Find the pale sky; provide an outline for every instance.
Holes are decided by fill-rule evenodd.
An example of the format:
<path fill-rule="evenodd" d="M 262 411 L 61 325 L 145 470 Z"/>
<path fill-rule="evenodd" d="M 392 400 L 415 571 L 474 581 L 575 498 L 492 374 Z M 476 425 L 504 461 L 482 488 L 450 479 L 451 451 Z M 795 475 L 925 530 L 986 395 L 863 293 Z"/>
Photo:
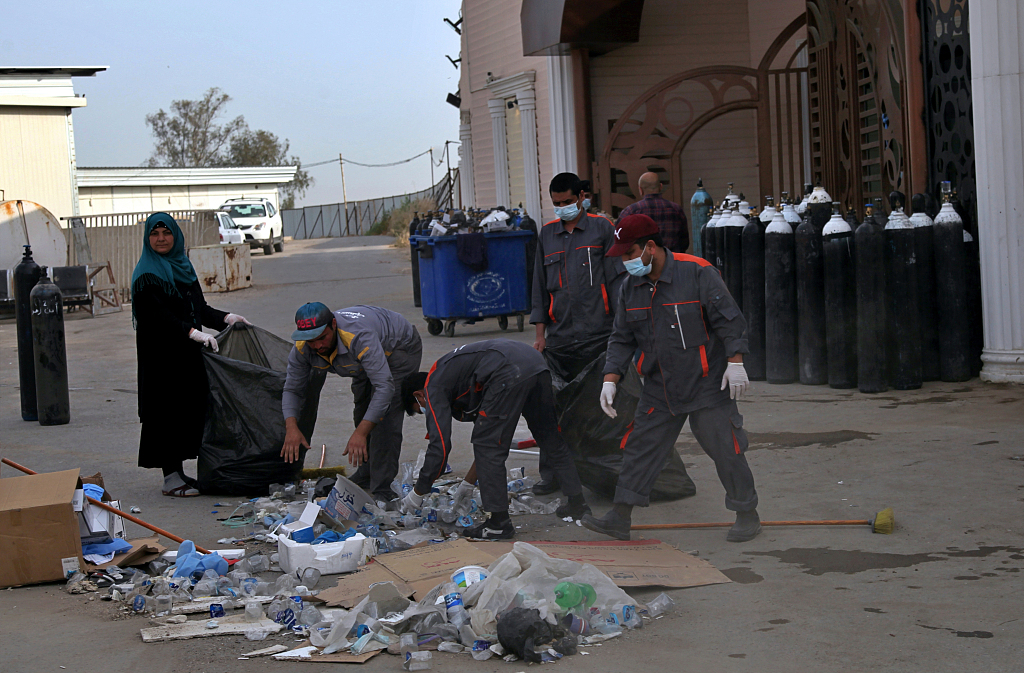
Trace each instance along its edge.
<path fill-rule="evenodd" d="M 442 19 L 458 20 L 460 0 L 338 0 L 331 2 L 249 0 L 245 2 L 177 0 L 170 3 L 37 0 L 33 2 L 5 2 L 2 14 L 9 29 L 0 34 L 0 66 L 109 66 L 108 70 L 90 78 L 74 78 L 75 91 L 86 96 L 89 105 L 73 112 L 78 166 L 138 166 L 149 158 L 154 144 L 144 117 L 179 99 L 197 99 L 215 85 L 230 95 L 226 119 L 243 114 L 251 129 L 265 129 L 291 141 L 291 152 L 307 164 L 336 158 L 339 152 L 360 163 L 382 163 L 404 159 L 458 137 L 459 111 L 444 100 L 458 89 L 459 73 L 444 56 L 458 58 L 460 38 Z M 430 162 L 425 156 L 401 167 L 369 169 L 346 165 L 345 176 L 349 201 L 426 189 L 430 183 Z M 342 201 L 340 171 L 336 163 L 309 169 L 316 182 L 299 204 L 336 203 Z M 452 145 L 452 168 L 457 164 L 457 145 Z M 438 180 L 443 175 L 444 165 L 434 170 Z"/>

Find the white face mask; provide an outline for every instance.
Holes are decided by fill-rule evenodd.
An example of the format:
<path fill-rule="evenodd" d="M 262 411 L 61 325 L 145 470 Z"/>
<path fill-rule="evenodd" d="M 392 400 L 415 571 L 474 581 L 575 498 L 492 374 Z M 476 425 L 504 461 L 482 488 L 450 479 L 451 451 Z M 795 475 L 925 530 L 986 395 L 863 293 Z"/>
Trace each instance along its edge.
<path fill-rule="evenodd" d="M 646 245 L 639 256 L 623 262 L 625 268 L 629 274 L 635 277 L 642 277 L 647 275 L 651 272 L 653 263 L 653 253 L 651 257 L 651 261 L 645 264 L 643 261 L 643 256 L 646 251 Z"/>

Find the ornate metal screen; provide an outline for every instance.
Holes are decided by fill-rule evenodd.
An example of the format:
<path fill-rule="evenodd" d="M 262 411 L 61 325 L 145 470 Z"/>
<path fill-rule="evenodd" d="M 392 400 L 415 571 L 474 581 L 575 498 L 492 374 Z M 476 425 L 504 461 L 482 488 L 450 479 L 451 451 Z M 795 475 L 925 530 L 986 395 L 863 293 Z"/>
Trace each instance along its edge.
<path fill-rule="evenodd" d="M 971 98 L 970 44 L 967 0 L 921 0 L 918 5 L 922 26 L 922 44 L 924 60 L 928 173 L 928 190 L 938 198 L 938 186 L 941 181 L 950 181 L 958 191 L 959 198 L 969 213 L 976 213 L 976 179 L 973 149 L 973 113 Z"/>
<path fill-rule="evenodd" d="M 906 159 L 905 37 L 902 6 L 898 0 L 809 0 L 807 4 L 807 25 L 809 44 L 810 120 L 812 176 L 824 186 L 834 199 L 858 208 L 874 197 L 884 197 L 894 190 L 906 191 L 910 168 Z"/>

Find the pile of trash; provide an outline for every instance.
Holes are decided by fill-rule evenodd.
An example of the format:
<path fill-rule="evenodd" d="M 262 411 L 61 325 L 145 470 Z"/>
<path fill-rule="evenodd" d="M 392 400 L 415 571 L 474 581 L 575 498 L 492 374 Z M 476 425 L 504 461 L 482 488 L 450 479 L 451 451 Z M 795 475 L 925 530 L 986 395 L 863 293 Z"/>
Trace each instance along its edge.
<path fill-rule="evenodd" d="M 291 650 L 281 644 L 267 650 L 280 660 L 311 659 L 339 653 L 358 657 L 382 651 L 402 656 L 406 670 L 430 669 L 433 651 L 468 654 L 481 661 L 495 657 L 539 663 L 551 662 L 622 634 L 624 630 L 641 628 L 645 622 L 674 608 L 674 602 L 665 594 L 641 606 L 595 566 L 551 557 L 537 547 L 520 541 L 486 568 L 471 565 L 458 569 L 415 602 L 393 582 L 375 582 L 351 609 L 328 609 L 317 595 L 321 573 L 311 568 L 278 576 L 272 583 L 259 576 L 273 569 L 270 558 L 257 552 L 230 563 L 218 553 L 199 554 L 189 540 L 180 545 L 174 563 L 152 562 L 145 570 L 110 568 L 101 573 L 75 574 L 65 586 L 70 593 L 108 589 L 108 599 L 123 602 L 124 611 L 161 618 L 160 627 L 143 629 L 144 642 L 175 639 L 171 631 L 204 621 L 202 635 L 241 634 L 250 640 L 262 640 L 272 633 L 289 633 L 310 639 L 307 645 Z M 201 620 L 188 622 L 189 614 L 201 613 Z"/>

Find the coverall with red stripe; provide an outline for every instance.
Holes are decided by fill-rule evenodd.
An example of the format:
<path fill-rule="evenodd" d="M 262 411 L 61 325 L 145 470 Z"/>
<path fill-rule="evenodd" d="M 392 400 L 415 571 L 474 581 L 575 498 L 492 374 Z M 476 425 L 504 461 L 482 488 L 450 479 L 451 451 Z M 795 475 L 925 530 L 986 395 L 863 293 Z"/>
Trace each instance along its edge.
<path fill-rule="evenodd" d="M 666 250 L 666 261 L 659 279 L 653 283 L 649 277 L 626 279 L 619 296 L 613 332 L 610 336 L 604 373 L 623 374 L 638 347 L 642 350 L 637 366 L 645 380 L 631 430 L 625 439 L 623 465 L 617 484 L 614 503 L 647 506 L 651 489 L 688 417 L 694 437 L 714 463 L 726 493 L 725 506 L 732 511 L 750 511 L 758 506 L 753 477 L 744 454 L 748 442 L 736 404 L 721 387 L 728 357 L 747 352 L 746 322 L 717 270 L 704 259 Z"/>
<path fill-rule="evenodd" d="M 504 339 L 493 339 L 462 346 L 440 358 L 431 369 L 425 386 L 426 402 L 425 414 L 429 440 L 426 456 L 415 486 L 417 493 L 428 493 L 434 481 L 441 476 L 451 450 L 451 419 L 474 423 L 472 441 L 483 508 L 486 512 L 507 512 L 508 505 L 505 463 L 520 416 L 525 418 L 542 455 L 555 472 L 566 497 L 582 493 L 582 487 L 568 446 L 560 434 L 555 413 L 551 377 L 542 355 L 527 344 Z"/>

